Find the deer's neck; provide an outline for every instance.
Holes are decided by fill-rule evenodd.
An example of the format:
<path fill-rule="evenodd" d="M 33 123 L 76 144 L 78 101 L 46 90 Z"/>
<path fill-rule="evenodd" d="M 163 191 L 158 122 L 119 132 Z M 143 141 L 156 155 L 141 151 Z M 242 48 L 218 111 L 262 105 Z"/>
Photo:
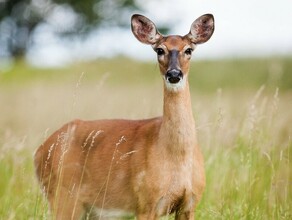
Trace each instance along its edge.
<path fill-rule="evenodd" d="M 195 125 L 192 112 L 191 100 L 188 81 L 185 86 L 185 87 L 179 91 L 175 92 L 169 90 L 168 88 L 164 87 L 164 97 L 163 114 L 163 118 L 159 136 L 160 141 L 166 148 L 169 152 L 175 155 L 183 155 L 188 152 L 192 151 L 197 141 L 196 134 Z"/>

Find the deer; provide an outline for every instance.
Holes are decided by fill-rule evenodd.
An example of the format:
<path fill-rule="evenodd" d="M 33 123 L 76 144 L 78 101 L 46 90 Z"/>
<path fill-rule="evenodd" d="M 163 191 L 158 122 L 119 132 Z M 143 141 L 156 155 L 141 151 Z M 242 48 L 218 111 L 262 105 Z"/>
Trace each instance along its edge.
<path fill-rule="evenodd" d="M 163 115 L 159 117 L 138 120 L 110 119 L 87 121 L 76 119 L 66 124 L 52 134 L 37 150 L 34 156 L 34 161 L 37 177 L 49 204 L 49 209 L 53 219 L 110 219 L 134 216 L 139 220 L 156 220 L 163 216 L 174 215 L 176 220 L 189 220 L 195 218 L 195 210 L 201 199 L 206 185 L 203 156 L 198 145 L 196 129 L 193 115 L 188 77 L 192 53 L 198 44 L 206 43 L 211 37 L 214 31 L 214 18 L 212 14 L 205 14 L 197 18 L 191 25 L 189 33 L 183 36 L 175 35 L 162 35 L 151 20 L 142 15 L 134 14 L 131 19 L 131 26 L 132 32 L 138 41 L 151 46 L 156 53 L 159 67 L 163 82 Z"/>

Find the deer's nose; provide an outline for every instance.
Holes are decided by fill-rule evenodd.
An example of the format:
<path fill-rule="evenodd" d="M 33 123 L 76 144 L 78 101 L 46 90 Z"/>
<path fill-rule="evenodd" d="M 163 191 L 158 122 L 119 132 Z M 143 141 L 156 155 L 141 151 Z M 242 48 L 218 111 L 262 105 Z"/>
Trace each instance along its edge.
<path fill-rule="evenodd" d="M 168 71 L 167 72 L 165 76 L 167 81 L 172 84 L 176 84 L 177 83 L 182 79 L 183 75 L 181 71 L 176 69 L 172 69 Z"/>

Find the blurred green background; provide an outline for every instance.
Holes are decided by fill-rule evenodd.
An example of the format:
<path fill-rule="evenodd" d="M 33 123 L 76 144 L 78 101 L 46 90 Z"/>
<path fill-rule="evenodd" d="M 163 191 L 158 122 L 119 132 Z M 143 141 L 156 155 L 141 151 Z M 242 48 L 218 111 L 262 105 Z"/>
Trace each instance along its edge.
<path fill-rule="evenodd" d="M 0 192 L 0 219 L 49 219 L 48 206 L 34 175 L 33 154 L 36 149 L 52 132 L 63 124 L 76 118 L 87 120 L 110 118 L 140 119 L 161 115 L 163 95 L 162 81 L 152 48 L 136 43 L 135 37 L 129 38 L 125 31 L 131 35 L 128 22 L 131 14 L 135 12 L 144 13 L 158 22 L 158 26 L 166 33 L 181 30 L 178 26 L 171 26 L 186 21 L 189 29 L 190 22 L 201 14 L 208 12 L 214 13 L 218 25 L 213 38 L 194 53 L 189 79 L 191 88 L 193 112 L 196 122 L 200 145 L 204 155 L 207 180 L 207 185 L 203 199 L 196 212 L 196 219 L 292 219 L 292 187 L 291 155 L 292 149 L 291 133 L 292 129 L 292 64 L 291 41 L 285 40 L 289 33 L 285 25 L 289 25 L 289 19 L 284 19 L 287 14 L 287 7 L 283 8 L 281 16 L 272 19 L 288 21 L 283 24 L 279 22 L 275 29 L 269 29 L 270 23 L 263 19 L 265 15 L 278 9 L 266 3 L 267 9 L 251 1 L 240 3 L 241 10 L 225 10 L 224 4 L 231 9 L 237 9 L 239 4 L 226 0 L 221 3 L 203 3 L 199 1 L 188 1 L 184 4 L 175 0 L 158 2 L 150 1 L 146 5 L 141 1 L 85 1 L 88 5 L 78 5 L 82 1 L 28 1 L 5 1 L 0 3 L 0 18 Z M 89 56 L 90 46 L 68 46 L 68 41 L 75 42 L 76 36 L 87 42 L 86 34 L 93 33 L 96 26 L 100 28 L 96 35 L 97 55 Z M 88 14 L 88 18 L 78 15 L 69 19 L 78 21 L 77 24 L 62 23 L 62 12 L 68 17 L 75 13 L 82 13 L 74 7 L 95 12 Z M 13 34 L 20 26 L 19 34 L 31 25 L 35 27 L 28 35 L 24 45 L 17 43 Z M 110 25 L 121 28 L 118 32 L 113 31 L 110 40 L 100 42 L 99 34 Z M 281 33 L 277 45 L 268 44 L 273 50 L 265 50 L 265 41 L 269 41 L 269 36 L 275 37 L 274 32 Z M 46 16 L 34 15 L 35 8 L 42 8 Z M 117 44 L 121 44 L 130 53 L 126 55 L 120 51 Z M 61 60 L 50 65 L 45 61 L 53 58 Z M 100 13 L 103 8 L 114 11 L 114 14 Z M 236 47 L 227 36 L 232 37 L 232 41 L 239 42 L 242 46 Z M 249 18 L 243 19 L 239 14 L 248 12 Z M 20 8 L 31 13 L 26 14 L 18 13 Z M 53 2 L 55 10 L 50 11 L 48 6 Z M 54 46 L 56 39 L 61 39 L 58 47 Z M 198 6 L 190 13 L 194 2 Z M 69 55 L 60 45 L 66 45 Z M 236 27 L 246 24 L 239 32 Z M 248 54 L 243 48 L 249 44 Z M 157 9 L 165 8 L 165 14 Z M 71 54 L 73 58 L 63 60 Z M 248 33 L 255 33 L 252 39 Z M 271 31 L 266 36 L 263 31 Z M 121 36 L 119 42 L 113 40 Z M 86 57 L 81 59 L 76 53 Z M 175 13 L 181 16 L 168 16 Z M 46 24 L 54 27 L 52 31 Z M 48 33 L 45 37 L 39 33 Z M 256 31 L 264 34 L 256 35 Z M 53 32 L 56 37 L 50 37 Z M 82 24 L 88 25 L 85 29 Z"/>

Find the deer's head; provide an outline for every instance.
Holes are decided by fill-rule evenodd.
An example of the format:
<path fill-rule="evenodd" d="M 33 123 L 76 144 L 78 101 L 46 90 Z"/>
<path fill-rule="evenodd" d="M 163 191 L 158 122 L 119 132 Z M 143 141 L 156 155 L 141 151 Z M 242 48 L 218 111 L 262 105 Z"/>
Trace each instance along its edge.
<path fill-rule="evenodd" d="M 191 56 L 197 44 L 202 44 L 209 40 L 213 33 L 214 29 L 214 17 L 210 14 L 203 15 L 198 18 L 192 23 L 189 33 L 184 36 L 173 35 L 165 36 L 161 35 L 153 22 L 144 16 L 136 14 L 132 16 L 131 23 L 132 31 L 135 36 L 140 42 L 151 45 L 155 52 L 156 52 L 160 70 L 167 88 L 173 91 L 178 91 L 184 88 L 186 83 L 189 70 Z"/>

